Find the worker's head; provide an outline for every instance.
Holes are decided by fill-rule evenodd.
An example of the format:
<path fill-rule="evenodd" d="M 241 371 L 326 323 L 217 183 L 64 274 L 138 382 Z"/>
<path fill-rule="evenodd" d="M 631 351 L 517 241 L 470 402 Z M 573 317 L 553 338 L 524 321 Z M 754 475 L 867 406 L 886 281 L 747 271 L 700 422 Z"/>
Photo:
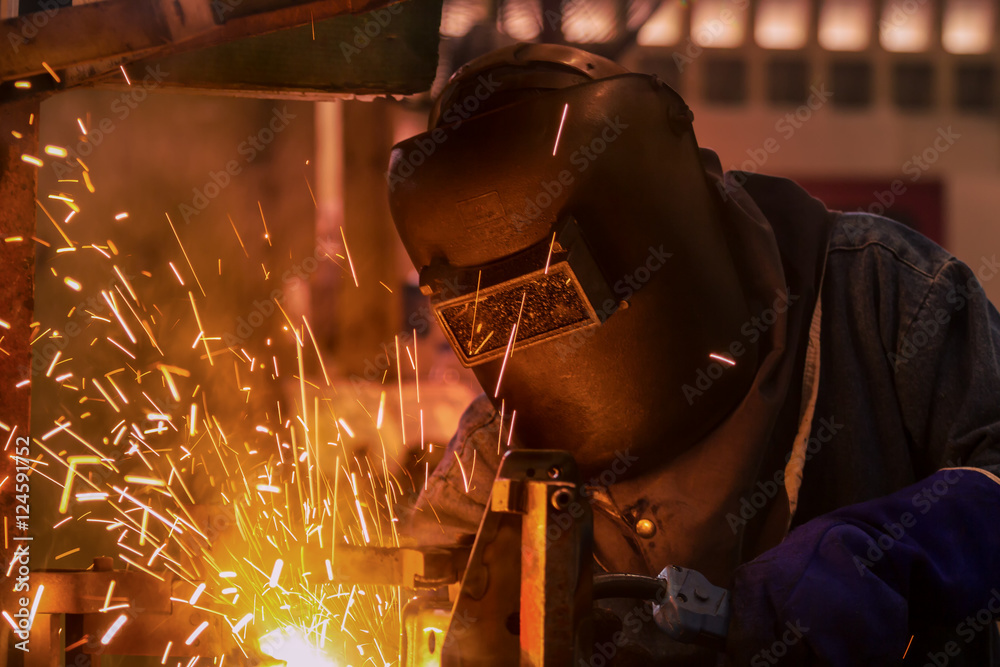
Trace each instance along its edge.
<path fill-rule="evenodd" d="M 675 453 L 719 422 L 743 398 L 756 369 L 756 350 L 750 349 L 719 374 L 709 355 L 727 355 L 749 313 L 727 240 L 718 193 L 708 185 L 691 124 L 693 116 L 680 96 L 653 76 L 630 73 L 612 61 L 565 46 L 521 44 L 479 57 L 456 72 L 435 102 L 427 131 L 393 147 L 389 175 L 391 211 L 400 234 L 447 337 L 463 363 L 472 367 L 487 394 L 509 414 L 517 409 L 515 436 L 528 447 L 571 449 L 586 469 L 600 469 L 618 450 Z M 702 392 L 695 401 L 684 385 Z"/>

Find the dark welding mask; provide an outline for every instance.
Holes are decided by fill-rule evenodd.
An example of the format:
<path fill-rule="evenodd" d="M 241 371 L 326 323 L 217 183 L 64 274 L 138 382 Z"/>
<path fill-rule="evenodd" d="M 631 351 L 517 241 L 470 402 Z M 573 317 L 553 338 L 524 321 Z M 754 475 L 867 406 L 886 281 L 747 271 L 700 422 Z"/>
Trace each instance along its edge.
<path fill-rule="evenodd" d="M 391 213 L 438 320 L 457 355 L 475 374 L 496 405 L 517 411 L 516 437 L 524 446 L 571 449 L 584 468 L 600 466 L 616 449 L 674 454 L 720 421 L 743 396 L 756 372 L 757 350 L 739 334 L 750 313 L 728 243 L 718 194 L 708 184 L 691 125 L 692 115 L 680 96 L 653 76 L 630 73 L 611 61 L 565 46 L 520 44 L 485 55 L 457 71 L 434 104 L 428 131 L 393 146 L 388 175 Z M 713 363 L 724 367 L 694 401 L 686 391 Z M 738 358 L 731 352 L 734 340 L 745 343 Z"/>

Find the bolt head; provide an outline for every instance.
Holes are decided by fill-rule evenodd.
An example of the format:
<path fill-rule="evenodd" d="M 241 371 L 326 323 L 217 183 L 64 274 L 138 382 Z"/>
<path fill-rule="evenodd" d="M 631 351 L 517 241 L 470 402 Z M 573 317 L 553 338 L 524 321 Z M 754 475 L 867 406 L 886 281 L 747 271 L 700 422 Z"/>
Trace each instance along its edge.
<path fill-rule="evenodd" d="M 553 507 L 558 510 L 562 510 L 569 506 L 573 499 L 573 493 L 569 490 L 565 488 L 561 488 L 554 492 L 551 498 L 551 502 Z"/>
<path fill-rule="evenodd" d="M 653 537 L 657 531 L 656 526 L 650 519 L 641 519 L 636 523 L 635 530 L 639 536 L 647 539 Z"/>

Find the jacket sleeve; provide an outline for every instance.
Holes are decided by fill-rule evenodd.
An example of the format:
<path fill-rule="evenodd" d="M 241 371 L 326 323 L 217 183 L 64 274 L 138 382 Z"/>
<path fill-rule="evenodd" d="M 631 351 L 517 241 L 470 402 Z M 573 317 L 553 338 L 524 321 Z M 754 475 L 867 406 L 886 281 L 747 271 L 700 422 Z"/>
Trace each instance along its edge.
<path fill-rule="evenodd" d="M 983 631 L 982 618 L 995 617 L 1000 610 L 1000 535 L 995 518 L 1000 515 L 1000 479 L 978 468 L 942 469 L 924 480 L 890 495 L 839 509 L 816 518 L 793 530 L 783 542 L 737 570 L 733 593 L 733 617 L 726 649 L 732 665 L 773 665 L 773 657 L 787 655 L 788 664 L 841 667 L 898 664 L 906 651 L 908 638 L 933 621 L 948 624 L 966 644 Z"/>
<path fill-rule="evenodd" d="M 501 441 L 500 418 L 485 395 L 480 395 L 465 411 L 440 463 L 428 478 L 425 487 L 412 505 L 397 510 L 402 526 L 401 534 L 406 543 L 428 546 L 453 544 L 477 532 L 500 461 L 499 445 L 505 448 L 507 441 Z M 508 433 L 505 427 L 503 437 Z"/>
<path fill-rule="evenodd" d="M 890 354 L 904 425 L 912 439 L 915 458 L 929 468 L 918 472 L 920 478 L 939 468 L 954 466 L 975 466 L 1000 475 L 1000 315 L 987 297 L 980 282 L 994 279 L 1000 267 L 994 257 L 981 259 L 974 269 L 954 259 L 943 264 L 931 283 L 921 305 L 896 341 L 896 350 Z"/>

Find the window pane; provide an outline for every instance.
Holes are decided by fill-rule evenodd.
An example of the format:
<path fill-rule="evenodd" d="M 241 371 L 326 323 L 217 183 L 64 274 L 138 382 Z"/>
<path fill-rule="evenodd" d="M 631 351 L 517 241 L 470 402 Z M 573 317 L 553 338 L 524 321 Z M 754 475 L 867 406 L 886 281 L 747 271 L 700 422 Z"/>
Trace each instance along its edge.
<path fill-rule="evenodd" d="M 992 46 L 992 37 L 995 21 L 995 7 L 992 0 L 949 0 L 946 6 L 943 22 L 942 44 L 949 53 L 964 54 L 976 54 L 989 52 Z"/>
<path fill-rule="evenodd" d="M 799 49 L 804 47 L 808 38 L 809 15 L 810 13 L 808 0 L 760 0 L 755 21 L 754 34 L 757 44 L 763 48 L 780 49 Z"/>
<path fill-rule="evenodd" d="M 872 11 L 871 0 L 825 0 L 820 13 L 818 41 L 823 48 L 835 51 L 859 51 L 868 47 L 872 30 Z"/>
<path fill-rule="evenodd" d="M 679 42 L 681 37 L 683 14 L 683 7 L 680 0 L 664 0 L 659 7 L 642 26 L 637 35 L 637 43 L 641 46 L 670 46 Z"/>
<path fill-rule="evenodd" d="M 881 43 L 886 50 L 897 52 L 919 52 L 926 51 L 930 44 L 934 5 L 931 0 L 916 2 L 912 0 L 887 0 L 883 7 L 882 16 L 879 26 Z"/>
<path fill-rule="evenodd" d="M 742 45 L 746 31 L 746 4 L 724 0 L 700 0 L 693 3 L 691 18 L 691 36 L 694 43 L 702 47 L 719 48 L 732 48 Z"/>
<path fill-rule="evenodd" d="M 540 0 L 505 0 L 499 8 L 498 15 L 498 28 L 504 33 L 518 40 L 530 41 L 538 37 L 541 31 L 542 10 Z"/>
<path fill-rule="evenodd" d="M 606 42 L 614 39 L 617 33 L 617 8 L 615 0 L 571 0 L 563 5 L 562 27 L 563 35 L 567 42 L 581 44 Z"/>

